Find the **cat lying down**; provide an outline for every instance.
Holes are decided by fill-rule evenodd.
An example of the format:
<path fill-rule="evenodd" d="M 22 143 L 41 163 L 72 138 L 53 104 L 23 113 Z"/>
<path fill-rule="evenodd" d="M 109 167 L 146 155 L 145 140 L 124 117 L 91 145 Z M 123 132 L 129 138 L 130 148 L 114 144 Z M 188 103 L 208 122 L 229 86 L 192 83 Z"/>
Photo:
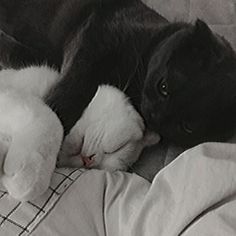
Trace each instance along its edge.
<path fill-rule="evenodd" d="M 97 92 L 87 108 L 84 112 L 81 118 L 75 125 L 65 139 L 58 159 L 58 166 L 64 166 L 77 167 L 96 168 L 110 170 L 127 170 L 138 158 L 144 147 L 158 142 L 160 138 L 157 134 L 149 132 L 145 133 L 145 129 L 142 117 L 138 113 L 130 103 L 130 102 L 123 92 L 114 87 L 105 85 L 99 87 Z"/>
<path fill-rule="evenodd" d="M 51 87 L 60 80 L 60 75 L 52 69 L 45 66 L 38 67 L 34 66 L 19 70 L 4 70 L 0 72 L 0 108 L 1 112 L 0 123 L 0 164 L 2 165 L 1 178 L 3 184 L 11 196 L 22 201 L 33 199 L 45 192 L 49 185 L 51 176 L 55 167 L 57 158 L 61 145 L 63 137 L 63 128 L 58 118 L 52 110 L 44 104 L 42 99 Z M 155 134 L 145 134 L 143 120 L 130 103 L 128 99 L 122 92 L 115 88 L 110 86 L 100 86 L 95 96 L 87 108 L 82 116 L 65 139 L 60 152 L 59 157 L 58 165 L 62 166 L 96 168 L 110 170 L 125 170 L 137 160 L 140 153 L 145 146 L 155 143 L 159 141 L 159 136 Z"/>

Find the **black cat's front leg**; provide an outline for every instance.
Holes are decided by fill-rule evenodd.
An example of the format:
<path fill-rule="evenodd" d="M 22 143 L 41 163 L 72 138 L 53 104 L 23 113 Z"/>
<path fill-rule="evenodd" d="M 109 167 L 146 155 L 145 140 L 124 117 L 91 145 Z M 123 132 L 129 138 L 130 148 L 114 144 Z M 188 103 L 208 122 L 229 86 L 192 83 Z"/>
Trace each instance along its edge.
<path fill-rule="evenodd" d="M 61 72 L 61 77 L 55 87 L 54 86 L 44 98 L 46 104 L 50 106 L 52 109 L 58 116 L 62 123 L 64 128 L 65 134 L 67 134 L 81 116 L 84 110 L 90 102 L 96 92 L 98 87 L 101 82 L 99 78 L 96 75 L 96 69 L 94 65 L 97 59 L 91 55 L 87 54 L 84 49 L 84 46 L 74 51 L 69 49 L 68 48 L 69 54 L 65 56 L 64 61 Z"/>
<path fill-rule="evenodd" d="M 55 87 L 51 89 L 44 99 L 45 103 L 51 107 L 53 111 L 57 114 L 63 125 L 65 134 L 67 134 L 81 116 L 83 112 L 94 96 L 100 83 L 106 83 L 106 78 L 103 77 L 104 73 L 98 73 L 99 65 L 103 64 L 104 55 L 108 54 L 114 42 L 111 38 L 109 31 L 101 26 L 100 17 L 95 16 L 91 16 L 84 27 L 76 33 L 70 43 L 65 47 L 63 64 L 61 70 L 61 77 Z M 107 43 L 109 47 L 108 49 Z"/>
<path fill-rule="evenodd" d="M 76 122 L 81 116 L 84 110 L 90 102 L 97 90 L 99 82 L 94 79 L 89 71 L 82 71 L 74 67 L 64 76 L 62 81 L 54 87 L 46 97 L 45 101 L 52 109 L 58 116 L 62 123 L 64 128 L 65 134 L 69 132 Z"/>

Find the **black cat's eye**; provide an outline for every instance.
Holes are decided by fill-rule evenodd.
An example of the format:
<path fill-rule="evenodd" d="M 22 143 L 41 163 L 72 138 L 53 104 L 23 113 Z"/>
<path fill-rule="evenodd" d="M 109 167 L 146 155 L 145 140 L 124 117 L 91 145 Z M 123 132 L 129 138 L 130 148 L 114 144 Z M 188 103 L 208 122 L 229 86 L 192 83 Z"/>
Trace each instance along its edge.
<path fill-rule="evenodd" d="M 182 125 L 182 129 L 183 129 L 185 133 L 190 134 L 194 133 L 193 132 L 193 129 L 189 123 L 184 121 L 183 120 L 181 127 Z"/>
<path fill-rule="evenodd" d="M 158 84 L 158 90 L 161 94 L 162 96 L 167 97 L 169 94 L 168 85 L 165 79 L 162 79 Z"/>

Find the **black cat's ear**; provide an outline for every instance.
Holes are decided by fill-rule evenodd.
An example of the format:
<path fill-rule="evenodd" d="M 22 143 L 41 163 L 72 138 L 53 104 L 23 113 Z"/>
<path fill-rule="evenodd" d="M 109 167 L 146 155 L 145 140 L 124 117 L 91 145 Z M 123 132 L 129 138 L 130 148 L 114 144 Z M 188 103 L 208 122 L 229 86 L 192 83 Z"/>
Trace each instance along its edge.
<path fill-rule="evenodd" d="M 193 34 L 196 39 L 204 40 L 206 44 L 208 41 L 209 43 L 209 41 L 214 39 L 214 35 L 213 33 L 207 24 L 203 21 L 199 19 L 197 19 L 194 26 L 193 30 Z"/>
<path fill-rule="evenodd" d="M 217 40 L 214 34 L 209 27 L 204 21 L 198 19 L 193 26 L 192 30 L 192 39 L 191 41 L 192 43 L 190 47 L 190 51 L 195 55 L 197 62 L 197 64 L 201 67 L 209 67 L 211 63 L 212 64 L 216 63 L 217 61 L 220 57 L 220 51 Z"/>
<path fill-rule="evenodd" d="M 211 29 L 208 26 L 205 22 L 199 19 L 197 19 L 195 23 L 194 29 L 195 27 L 195 33 L 196 33 L 203 36 L 205 35 L 206 36 L 212 35 Z"/>

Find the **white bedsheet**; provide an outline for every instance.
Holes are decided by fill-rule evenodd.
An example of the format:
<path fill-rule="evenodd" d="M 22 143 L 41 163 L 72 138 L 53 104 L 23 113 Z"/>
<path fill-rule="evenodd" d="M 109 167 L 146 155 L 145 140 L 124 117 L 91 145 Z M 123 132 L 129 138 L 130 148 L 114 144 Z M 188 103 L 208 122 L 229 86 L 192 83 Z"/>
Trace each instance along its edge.
<path fill-rule="evenodd" d="M 0 206 L 0 217 L 6 216 L 7 212 L 3 212 L 3 208 L 11 207 L 3 223 L 0 222 L 0 236 L 28 235 L 32 231 L 32 235 L 43 236 L 91 236 L 95 235 L 118 236 L 175 236 L 179 235 L 190 236 L 206 236 L 218 236 L 236 235 L 236 144 L 228 144 L 212 143 L 198 146 L 184 153 L 172 163 L 161 171 L 155 178 L 152 184 L 137 175 L 119 172 L 113 174 L 102 171 L 93 170 L 89 171 L 79 170 L 57 170 L 53 178 L 51 189 L 43 196 L 33 203 L 40 206 L 43 202 L 45 206 L 31 224 L 23 230 L 11 221 L 24 225 L 23 219 L 29 219 L 41 210 L 27 203 L 18 205 L 5 194 L 1 201 L 5 198 L 4 207 Z M 49 204 L 44 202 L 51 196 Z M 20 210 L 24 215 L 15 213 Z M 17 210 L 11 210 L 17 206 Z"/>

